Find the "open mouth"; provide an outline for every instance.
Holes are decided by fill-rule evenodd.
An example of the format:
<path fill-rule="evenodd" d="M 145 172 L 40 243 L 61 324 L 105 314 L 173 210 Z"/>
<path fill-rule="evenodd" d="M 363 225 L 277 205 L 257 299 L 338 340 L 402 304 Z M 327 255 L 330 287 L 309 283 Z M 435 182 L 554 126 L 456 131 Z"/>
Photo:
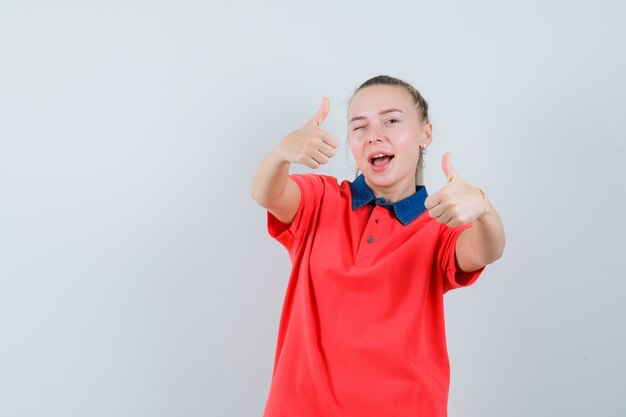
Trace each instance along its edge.
<path fill-rule="evenodd" d="M 388 155 L 381 153 L 370 158 L 370 164 L 371 164 L 375 167 L 382 167 L 388 164 L 394 157 L 394 155 Z"/>

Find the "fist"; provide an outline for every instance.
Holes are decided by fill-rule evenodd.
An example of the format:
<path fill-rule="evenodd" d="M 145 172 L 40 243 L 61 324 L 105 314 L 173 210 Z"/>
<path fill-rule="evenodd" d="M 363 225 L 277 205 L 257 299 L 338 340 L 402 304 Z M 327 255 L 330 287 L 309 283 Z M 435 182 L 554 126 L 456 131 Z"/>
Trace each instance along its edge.
<path fill-rule="evenodd" d="M 313 169 L 319 168 L 322 164 L 326 164 L 335 154 L 335 150 L 339 143 L 336 137 L 323 130 L 320 126 L 327 116 L 329 112 L 329 99 L 324 96 L 321 106 L 315 115 L 300 128 L 286 136 L 278 145 L 277 149 L 285 160 L 291 163 L 297 163 L 305 165 Z"/>
<path fill-rule="evenodd" d="M 482 194 L 478 188 L 472 186 L 462 179 L 454 169 L 451 164 L 451 158 L 449 153 L 444 153 L 442 161 L 442 168 L 448 182 L 442 189 L 428 197 L 425 202 L 426 209 L 429 209 L 429 215 L 434 218 L 440 223 L 444 223 L 451 227 L 461 226 L 476 220 L 484 214 L 486 209 L 486 202 Z"/>

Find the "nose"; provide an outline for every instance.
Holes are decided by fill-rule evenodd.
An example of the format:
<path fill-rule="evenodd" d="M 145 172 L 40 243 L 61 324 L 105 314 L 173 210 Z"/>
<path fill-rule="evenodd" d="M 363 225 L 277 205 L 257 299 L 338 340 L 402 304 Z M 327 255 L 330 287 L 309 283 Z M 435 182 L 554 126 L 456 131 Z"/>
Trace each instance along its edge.
<path fill-rule="evenodd" d="M 376 129 L 372 129 L 369 133 L 370 133 L 368 137 L 368 143 L 374 143 L 381 142 L 383 139 L 383 137 L 381 133 Z"/>

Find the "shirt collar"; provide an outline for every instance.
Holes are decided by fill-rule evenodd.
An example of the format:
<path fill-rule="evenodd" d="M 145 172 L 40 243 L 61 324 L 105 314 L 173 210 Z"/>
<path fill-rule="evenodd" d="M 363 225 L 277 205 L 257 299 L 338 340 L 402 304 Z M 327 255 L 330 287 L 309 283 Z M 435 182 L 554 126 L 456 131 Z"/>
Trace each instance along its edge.
<path fill-rule="evenodd" d="M 354 181 L 350 183 L 350 187 L 352 196 L 352 209 L 355 210 L 373 202 L 394 212 L 399 221 L 405 226 L 414 220 L 426 210 L 424 203 L 427 197 L 427 192 L 425 187 L 420 185 L 416 186 L 416 192 L 410 196 L 404 199 L 394 203 L 387 203 L 385 199 L 380 197 L 376 197 L 370 188 L 366 183 L 363 174 L 360 174 Z"/>

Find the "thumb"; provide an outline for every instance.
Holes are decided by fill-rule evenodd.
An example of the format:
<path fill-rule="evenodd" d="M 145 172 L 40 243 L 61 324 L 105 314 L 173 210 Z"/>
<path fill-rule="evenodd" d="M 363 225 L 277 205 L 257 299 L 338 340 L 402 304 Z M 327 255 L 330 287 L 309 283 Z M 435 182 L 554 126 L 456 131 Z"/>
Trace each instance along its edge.
<path fill-rule="evenodd" d="M 443 155 L 442 164 L 442 168 L 445 175 L 449 183 L 457 177 L 457 173 L 456 172 L 452 166 L 451 161 L 451 156 L 449 152 L 447 152 Z"/>
<path fill-rule="evenodd" d="M 327 97 L 323 97 L 321 106 L 317 112 L 310 121 L 319 127 L 323 122 L 326 118 L 329 112 L 329 100 Z"/>

